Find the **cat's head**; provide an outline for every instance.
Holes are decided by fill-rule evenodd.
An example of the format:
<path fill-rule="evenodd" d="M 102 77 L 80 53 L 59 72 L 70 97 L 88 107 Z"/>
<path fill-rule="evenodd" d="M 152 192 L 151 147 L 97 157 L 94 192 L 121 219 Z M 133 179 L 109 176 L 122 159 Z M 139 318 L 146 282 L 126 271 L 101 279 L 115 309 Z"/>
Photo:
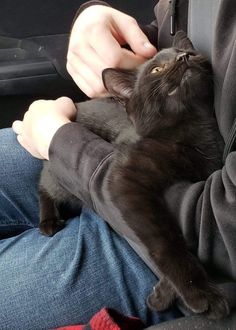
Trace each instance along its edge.
<path fill-rule="evenodd" d="M 213 85 L 211 65 L 205 58 L 195 51 L 191 42 L 186 36 L 184 32 L 178 31 L 174 39 L 173 47 L 159 51 L 154 57 L 143 64 L 137 70 L 105 69 L 103 72 L 103 81 L 106 88 L 111 95 L 118 99 L 125 105 L 128 115 L 139 133 L 151 131 L 154 129 L 157 121 L 167 121 L 171 118 L 187 114 L 191 111 L 199 111 L 206 112 L 212 111 L 213 93 Z"/>

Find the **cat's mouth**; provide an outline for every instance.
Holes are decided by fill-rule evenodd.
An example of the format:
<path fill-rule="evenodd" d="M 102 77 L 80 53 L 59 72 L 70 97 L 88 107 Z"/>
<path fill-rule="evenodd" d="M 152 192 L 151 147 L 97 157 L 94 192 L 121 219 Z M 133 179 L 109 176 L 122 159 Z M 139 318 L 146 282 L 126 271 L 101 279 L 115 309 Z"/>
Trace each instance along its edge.
<path fill-rule="evenodd" d="M 187 78 L 191 76 L 190 69 L 189 60 L 191 56 L 195 56 L 185 52 L 181 53 L 176 56 L 176 62 L 180 62 L 180 67 L 179 65 L 178 69 L 182 69 L 180 80 L 178 84 L 177 82 L 177 86 L 174 87 L 169 90 L 168 95 L 169 96 L 175 95 L 177 93 L 182 82 L 186 80 Z"/>

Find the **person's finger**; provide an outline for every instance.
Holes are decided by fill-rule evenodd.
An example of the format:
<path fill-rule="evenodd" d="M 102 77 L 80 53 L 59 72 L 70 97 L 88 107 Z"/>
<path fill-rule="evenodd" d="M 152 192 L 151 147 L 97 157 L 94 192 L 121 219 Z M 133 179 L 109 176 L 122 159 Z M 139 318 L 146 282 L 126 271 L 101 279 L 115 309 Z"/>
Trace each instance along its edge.
<path fill-rule="evenodd" d="M 18 120 L 17 120 L 12 123 L 12 127 L 13 131 L 17 134 L 21 134 L 22 133 L 23 123 L 22 121 Z"/>
<path fill-rule="evenodd" d="M 118 42 L 111 33 L 111 31 L 107 29 L 103 29 L 100 34 L 99 39 L 95 34 L 90 41 L 93 46 L 93 48 L 99 58 L 104 60 L 106 64 L 106 67 L 120 68 L 129 69 L 135 68 L 147 59 L 139 55 L 133 53 L 133 52 L 121 47 Z M 101 44 L 103 45 L 101 48 Z"/>
<path fill-rule="evenodd" d="M 73 62 L 73 65 L 72 62 L 68 63 L 67 64 L 67 69 L 69 73 L 72 77 L 78 87 L 88 96 L 92 98 L 98 96 L 102 94 L 105 94 L 105 88 L 103 85 L 101 78 L 94 73 L 91 68 L 90 68 L 79 59 L 77 59 L 77 63 L 75 67 Z"/>
<path fill-rule="evenodd" d="M 84 63 L 89 64 L 89 68 L 90 66 L 98 76 L 101 76 L 101 71 L 108 67 L 107 66 L 106 58 L 102 58 L 98 56 L 97 52 L 94 48 L 94 47 L 86 43 L 85 45 L 81 44 L 76 48 L 68 54 L 68 56 L 67 60 L 70 62 L 74 63 L 75 67 L 76 66 L 78 57 Z"/>
<path fill-rule="evenodd" d="M 128 67 L 130 63 L 134 63 L 137 61 L 135 56 L 133 52 L 128 52 L 126 49 L 125 58 L 124 57 L 124 50 L 123 50 L 118 42 L 111 33 L 112 32 L 108 29 L 103 29 L 101 28 L 96 30 L 96 34 L 93 35 L 90 39 L 90 41 L 94 50 L 99 58 L 104 59 L 105 62 L 107 67 L 112 67 L 114 68 L 123 67 L 124 62 L 128 62 L 127 67 Z M 99 30 L 99 39 L 97 35 L 97 34 Z M 102 48 L 101 46 L 102 43 Z"/>
<path fill-rule="evenodd" d="M 85 53 L 87 55 L 81 56 L 82 55 L 77 56 L 72 54 L 71 53 L 69 62 L 71 67 L 72 68 L 74 73 L 81 76 L 84 80 L 88 82 L 93 81 L 95 85 L 97 83 L 96 82 L 100 80 L 101 74 L 97 73 L 95 69 L 95 65 L 93 62 L 93 56 L 97 57 L 96 54 L 91 54 L 89 51 L 89 54 Z"/>
<path fill-rule="evenodd" d="M 118 30 L 120 35 L 122 35 L 125 40 L 131 48 L 135 54 L 137 54 L 144 57 L 149 58 L 155 55 L 157 51 L 155 47 L 151 44 L 147 37 L 140 28 L 137 22 L 134 18 L 124 15 L 121 15 L 117 25 L 116 26 Z"/>
<path fill-rule="evenodd" d="M 64 116 L 71 120 L 74 120 L 76 116 L 77 111 L 75 106 L 73 102 L 69 97 L 63 96 L 55 100 L 55 101 L 54 105 L 58 112 L 59 112 Z M 53 100 L 52 102 L 54 102 Z"/>

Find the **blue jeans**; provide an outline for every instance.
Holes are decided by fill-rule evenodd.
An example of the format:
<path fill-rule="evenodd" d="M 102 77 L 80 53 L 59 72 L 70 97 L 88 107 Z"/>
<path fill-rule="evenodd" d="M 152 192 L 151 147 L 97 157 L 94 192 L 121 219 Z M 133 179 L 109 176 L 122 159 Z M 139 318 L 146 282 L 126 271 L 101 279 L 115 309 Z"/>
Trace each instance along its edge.
<path fill-rule="evenodd" d="M 52 237 L 48 237 L 41 235 L 38 229 L 38 207 L 37 184 L 41 168 L 42 162 L 32 157 L 17 143 L 15 135 L 11 129 L 0 130 L 0 162 L 1 166 L 0 177 L 0 295 L 0 329 L 19 330 L 33 330 L 48 329 L 69 324 L 77 324 L 87 322 L 93 314 L 105 306 L 114 308 L 123 313 L 140 317 L 147 326 L 180 316 L 180 312 L 175 308 L 163 313 L 155 313 L 148 310 L 145 304 L 145 300 L 157 279 L 150 270 L 131 248 L 124 239 L 120 237 L 102 220 L 90 210 L 84 209 L 79 217 L 70 220 L 65 228 Z"/>

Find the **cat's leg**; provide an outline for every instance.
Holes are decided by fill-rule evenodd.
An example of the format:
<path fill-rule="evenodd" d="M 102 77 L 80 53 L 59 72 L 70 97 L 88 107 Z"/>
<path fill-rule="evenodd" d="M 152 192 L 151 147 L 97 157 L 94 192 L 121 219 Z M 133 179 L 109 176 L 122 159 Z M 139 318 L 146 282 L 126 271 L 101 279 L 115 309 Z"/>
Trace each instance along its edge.
<path fill-rule="evenodd" d="M 128 118 L 127 114 L 123 106 L 117 101 L 111 98 L 101 98 L 99 99 L 95 99 L 80 103 L 75 104 L 78 111 L 76 116 L 76 120 L 85 127 L 108 142 L 114 142 L 118 136 L 122 131 L 127 130 L 133 126 L 131 122 Z"/>
<path fill-rule="evenodd" d="M 39 194 L 40 218 L 39 228 L 41 233 L 45 235 L 50 236 L 54 235 L 55 233 L 63 228 L 65 224 L 65 220 L 61 217 L 55 202 L 48 193 L 40 189 Z"/>
<path fill-rule="evenodd" d="M 158 237 L 155 246 L 150 252 L 161 272 L 166 277 L 166 281 L 162 282 L 155 290 L 155 294 L 151 300 L 153 308 L 157 307 L 157 311 L 163 310 L 165 306 L 169 307 L 175 294 L 176 294 L 176 297 L 180 298 L 186 307 L 194 313 L 207 315 L 206 316 L 211 319 L 220 319 L 227 316 L 229 313 L 229 309 L 228 304 L 224 296 L 217 287 L 210 283 L 206 272 L 198 259 L 189 252 L 181 235 L 174 227 L 172 223 L 169 229 L 173 232 L 169 235 L 164 236 L 163 233 Z M 168 223 L 169 218 L 161 217 L 161 221 Z M 166 294 L 163 293 L 166 289 Z"/>
<path fill-rule="evenodd" d="M 204 314 L 211 319 L 219 319 L 228 315 L 229 311 L 228 304 L 222 293 L 217 287 L 210 283 L 205 272 L 197 259 L 195 262 L 187 260 L 186 254 L 183 253 L 183 258 L 186 258 L 185 263 L 186 268 L 189 272 L 190 277 L 183 272 L 181 278 L 178 279 L 179 271 L 177 265 L 175 268 L 176 271 L 175 278 L 171 276 L 173 281 L 162 278 L 153 289 L 147 300 L 148 306 L 153 310 L 162 311 L 170 307 L 173 302 L 176 298 L 180 298 L 186 307 L 191 311 L 198 314 Z M 177 257 L 177 262 L 180 261 Z"/>
<path fill-rule="evenodd" d="M 40 230 L 43 234 L 51 236 L 64 227 L 67 220 L 73 216 L 79 215 L 81 208 L 81 203 L 79 199 L 74 196 L 66 190 L 58 183 L 56 178 L 52 177 L 50 170 L 50 162 L 45 162 L 41 174 L 39 186 L 39 196 L 40 218 L 40 222 L 39 226 Z"/>
<path fill-rule="evenodd" d="M 148 254 L 148 258 L 152 259 L 159 271 L 169 282 L 173 287 L 177 294 L 188 308 L 195 313 L 205 313 L 209 318 L 216 319 L 227 316 L 229 312 L 228 304 L 221 292 L 209 283 L 208 277 L 199 260 L 188 251 L 183 235 L 165 206 L 164 199 L 161 197 L 163 193 L 155 188 L 161 185 L 161 181 L 157 183 L 152 176 L 144 174 L 143 168 L 137 168 L 138 158 L 135 163 L 133 161 L 131 166 L 120 166 L 120 160 L 113 169 L 107 182 L 111 201 L 114 203 L 115 207 L 119 209 L 126 224 L 131 230 L 136 239 L 144 247 Z M 169 305 L 164 300 L 161 305 Z M 163 296 L 162 293 L 159 298 Z"/>

